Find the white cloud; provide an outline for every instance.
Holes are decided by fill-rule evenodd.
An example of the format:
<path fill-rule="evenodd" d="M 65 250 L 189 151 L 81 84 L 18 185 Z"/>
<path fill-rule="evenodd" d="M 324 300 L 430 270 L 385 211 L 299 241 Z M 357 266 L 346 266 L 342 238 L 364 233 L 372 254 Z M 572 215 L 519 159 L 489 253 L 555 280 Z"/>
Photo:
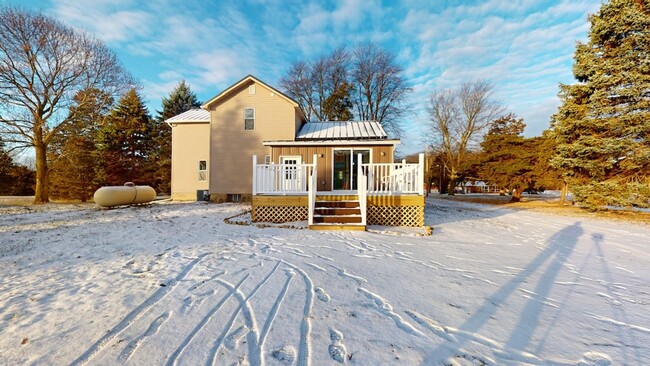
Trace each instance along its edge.
<path fill-rule="evenodd" d="M 150 34 L 150 26 L 154 19 L 149 13 L 141 10 L 119 10 L 132 4 L 132 1 L 124 0 L 115 2 L 105 1 L 55 0 L 53 3 L 53 10 L 57 17 L 65 22 L 87 30 L 106 42 L 119 42 L 128 40 L 133 38 L 146 36 Z"/>

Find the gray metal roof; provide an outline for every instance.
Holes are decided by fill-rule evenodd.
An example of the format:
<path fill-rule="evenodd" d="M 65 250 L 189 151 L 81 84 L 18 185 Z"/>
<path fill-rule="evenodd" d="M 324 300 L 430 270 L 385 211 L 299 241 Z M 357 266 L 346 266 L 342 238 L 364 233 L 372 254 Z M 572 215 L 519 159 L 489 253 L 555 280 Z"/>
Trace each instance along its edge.
<path fill-rule="evenodd" d="M 206 122 L 210 122 L 210 112 L 206 110 L 202 109 L 192 109 L 177 115 L 165 120 L 165 122 L 170 123 L 187 123 Z"/>
<path fill-rule="evenodd" d="M 387 139 L 387 134 L 379 122 L 371 121 L 336 121 L 334 122 L 309 122 L 304 124 L 296 136 L 296 140 L 321 140 L 326 139 L 330 140 L 335 139 L 349 140 L 360 139 Z"/>

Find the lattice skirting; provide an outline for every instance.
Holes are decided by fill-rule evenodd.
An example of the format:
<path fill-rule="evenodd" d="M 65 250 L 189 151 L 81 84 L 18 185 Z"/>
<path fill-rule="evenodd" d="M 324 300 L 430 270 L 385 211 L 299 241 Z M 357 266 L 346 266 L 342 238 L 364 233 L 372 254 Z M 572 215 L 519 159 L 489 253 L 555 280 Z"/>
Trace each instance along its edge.
<path fill-rule="evenodd" d="M 252 215 L 252 221 L 257 222 L 262 222 L 281 223 L 308 220 L 308 207 L 304 206 L 253 206 Z"/>
<path fill-rule="evenodd" d="M 367 220 L 368 225 L 401 226 L 420 227 L 424 225 L 424 206 L 370 206 L 369 204 Z"/>

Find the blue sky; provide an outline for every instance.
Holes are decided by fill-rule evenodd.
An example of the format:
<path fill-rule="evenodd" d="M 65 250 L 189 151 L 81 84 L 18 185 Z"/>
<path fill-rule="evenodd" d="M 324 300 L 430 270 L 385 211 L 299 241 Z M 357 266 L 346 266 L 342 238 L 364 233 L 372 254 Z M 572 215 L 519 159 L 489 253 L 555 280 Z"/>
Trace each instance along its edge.
<path fill-rule="evenodd" d="M 421 150 L 427 122 L 425 107 L 428 96 L 432 91 L 456 87 L 464 82 L 479 79 L 490 80 L 495 86 L 495 96 L 510 110 L 526 120 L 526 136 L 538 135 L 549 126 L 549 120 L 559 104 L 558 83 L 572 83 L 572 56 L 577 40 L 585 41 L 589 27 L 588 14 L 596 12 L 601 4 L 596 0 L 411 0 L 399 1 L 349 0 L 326 1 L 260 0 L 201 1 L 195 0 L 172 1 L 112 0 L 0 0 L 0 4 L 39 9 L 75 27 L 83 29 L 104 40 L 117 54 L 125 66 L 144 86 L 143 92 L 152 114 L 160 107 L 160 98 L 167 95 L 181 79 L 185 79 L 201 100 L 205 101 L 249 73 L 274 86 L 293 61 L 311 58 L 341 45 L 352 45 L 361 41 L 372 41 L 394 53 L 413 90 L 410 100 L 415 109 L 405 122 L 406 131 L 401 149 L 404 154 Z"/>

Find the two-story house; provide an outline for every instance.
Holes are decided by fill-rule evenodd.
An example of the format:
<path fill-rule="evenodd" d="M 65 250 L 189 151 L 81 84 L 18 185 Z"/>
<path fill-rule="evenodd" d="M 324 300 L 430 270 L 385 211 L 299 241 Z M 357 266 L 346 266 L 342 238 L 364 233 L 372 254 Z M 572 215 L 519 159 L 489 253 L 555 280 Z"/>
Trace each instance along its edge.
<path fill-rule="evenodd" d="M 172 200 L 191 200 L 208 198 L 213 201 L 251 201 L 253 205 L 253 220 L 279 222 L 294 221 L 308 219 L 313 228 L 365 228 L 366 223 L 419 226 L 423 224 L 423 171 L 422 161 L 418 164 L 393 163 L 394 148 L 401 141 L 390 139 L 379 123 L 373 121 L 307 122 L 297 102 L 256 78 L 249 75 L 209 100 L 196 110 L 191 110 L 166 120 L 172 128 Z"/>

